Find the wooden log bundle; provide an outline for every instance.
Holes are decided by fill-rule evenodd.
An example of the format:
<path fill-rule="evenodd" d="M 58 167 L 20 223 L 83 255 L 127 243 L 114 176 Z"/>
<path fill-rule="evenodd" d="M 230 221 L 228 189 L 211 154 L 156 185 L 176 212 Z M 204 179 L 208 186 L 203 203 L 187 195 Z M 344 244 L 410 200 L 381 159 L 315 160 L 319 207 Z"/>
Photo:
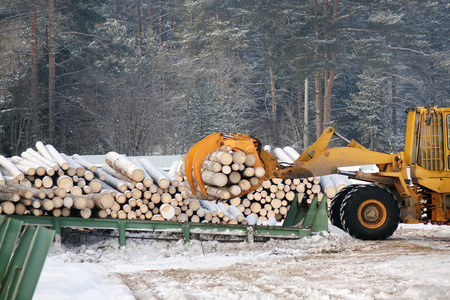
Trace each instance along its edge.
<path fill-rule="evenodd" d="M 255 191 L 240 197 L 235 196 L 259 183 L 265 172 L 264 168 L 254 168 L 256 157 L 226 148 L 214 151 L 207 157 L 202 166 L 202 178 L 207 184 L 208 197 L 202 199 L 199 189 L 193 194 L 182 174 L 183 168 L 178 162 L 178 171 L 172 171 L 170 175 L 157 168 L 146 159 L 137 160 L 112 152 L 106 154 L 104 169 L 91 164 L 78 155 L 66 155 L 57 151 L 53 146 L 36 143 L 36 150 L 30 148 L 23 152 L 21 156 L 8 159 L 3 157 L 0 169 L 0 214 L 30 214 L 36 216 L 133 219 L 146 220 L 167 220 L 181 222 L 199 222 L 237 224 L 267 224 L 282 223 L 296 194 L 309 200 L 322 191 L 319 178 L 284 180 L 277 178 L 264 181 Z"/>
<path fill-rule="evenodd" d="M 235 197 L 244 192 L 248 191 L 254 186 L 260 184 L 260 180 L 265 174 L 264 168 L 260 167 L 255 167 L 256 157 L 252 154 L 247 154 L 241 150 L 233 151 L 230 146 L 223 146 L 218 150 L 212 151 L 205 159 L 202 163 L 201 174 L 201 178 L 206 188 L 208 196 L 204 196 L 198 187 L 194 192 L 186 183 L 187 189 L 188 197 L 205 200 L 217 199 L 217 198 L 225 200 Z M 184 166 L 180 169 L 184 171 Z"/>

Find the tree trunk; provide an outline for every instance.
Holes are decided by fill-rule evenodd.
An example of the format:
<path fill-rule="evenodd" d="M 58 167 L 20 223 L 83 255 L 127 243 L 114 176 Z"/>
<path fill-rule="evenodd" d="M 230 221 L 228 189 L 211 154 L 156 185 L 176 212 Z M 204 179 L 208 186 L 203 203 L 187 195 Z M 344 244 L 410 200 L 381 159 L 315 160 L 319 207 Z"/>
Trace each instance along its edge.
<path fill-rule="evenodd" d="M 30 78 L 31 82 L 30 91 L 30 109 L 31 119 L 32 137 L 37 138 L 40 131 L 39 117 L 38 94 L 38 67 L 37 63 L 38 59 L 37 36 L 37 16 L 36 9 L 35 0 L 30 0 L 30 20 L 31 38 L 30 42 L 31 52 L 31 74 Z"/>
<path fill-rule="evenodd" d="M 48 0 L 48 47 L 49 67 L 48 106 L 48 119 L 49 117 L 48 126 L 48 135 L 50 141 L 54 141 L 55 137 L 55 121 L 54 117 L 55 113 L 55 83 L 56 79 L 55 66 L 56 66 L 55 59 L 55 53 L 54 30 L 54 0 Z"/>
<path fill-rule="evenodd" d="M 323 131 L 323 112 L 322 95 L 321 88 L 322 90 L 321 83 L 321 77 L 320 73 L 316 73 L 315 78 L 315 98 L 316 118 L 316 139 L 318 139 L 321 135 Z"/>
<path fill-rule="evenodd" d="M 138 0 L 137 3 L 137 25 L 138 43 L 138 50 L 141 51 L 142 51 L 142 30 L 141 13 L 141 5 L 140 0 Z"/>

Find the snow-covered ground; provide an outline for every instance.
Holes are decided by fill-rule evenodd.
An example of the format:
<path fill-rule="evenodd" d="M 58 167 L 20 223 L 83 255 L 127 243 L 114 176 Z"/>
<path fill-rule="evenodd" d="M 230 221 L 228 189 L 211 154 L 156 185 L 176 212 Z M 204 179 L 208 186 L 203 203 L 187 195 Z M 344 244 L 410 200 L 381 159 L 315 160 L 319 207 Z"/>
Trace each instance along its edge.
<path fill-rule="evenodd" d="M 215 299 L 404 299 L 450 299 L 450 226 L 425 225 L 421 224 L 409 225 L 402 224 L 390 239 L 383 241 L 359 241 L 330 225 L 331 232 L 295 240 L 275 240 L 254 243 L 205 241 L 193 240 L 188 244 L 178 241 L 143 239 L 127 239 L 127 247 L 120 249 L 117 238 L 96 238 L 82 244 L 64 242 L 60 245 L 53 245 L 46 261 L 33 300 L 96 299 Z"/>

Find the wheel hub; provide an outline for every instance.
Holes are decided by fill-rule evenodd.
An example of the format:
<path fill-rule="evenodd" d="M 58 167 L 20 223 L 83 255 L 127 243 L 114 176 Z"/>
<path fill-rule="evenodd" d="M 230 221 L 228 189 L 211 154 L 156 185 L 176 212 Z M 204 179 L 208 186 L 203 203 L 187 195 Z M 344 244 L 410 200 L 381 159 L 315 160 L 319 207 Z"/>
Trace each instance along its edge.
<path fill-rule="evenodd" d="M 385 206 L 379 201 L 375 199 L 370 199 L 365 201 L 359 206 L 358 213 L 358 218 L 361 224 L 367 228 L 374 229 L 378 228 L 385 223 L 387 214 Z"/>

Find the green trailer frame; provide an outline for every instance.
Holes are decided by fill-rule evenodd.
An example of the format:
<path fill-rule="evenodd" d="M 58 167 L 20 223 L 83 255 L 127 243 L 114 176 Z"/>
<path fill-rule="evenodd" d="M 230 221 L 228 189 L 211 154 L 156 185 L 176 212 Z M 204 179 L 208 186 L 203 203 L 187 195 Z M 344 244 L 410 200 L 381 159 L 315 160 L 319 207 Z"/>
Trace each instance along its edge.
<path fill-rule="evenodd" d="M 300 238 L 323 231 L 328 231 L 327 202 L 325 196 L 320 202 L 317 196 L 312 200 L 311 204 L 306 204 L 306 201 L 298 202 L 298 194 L 292 203 L 297 203 L 297 205 L 292 205 L 288 213 L 283 226 L 259 226 L 201 223 L 194 223 L 190 222 L 186 223 L 167 221 L 152 221 L 113 219 L 86 219 L 75 217 L 61 217 L 41 216 L 37 217 L 28 215 L 11 215 L 10 217 L 17 219 L 29 224 L 50 227 L 55 230 L 57 237 L 61 238 L 61 228 L 68 228 L 118 229 L 120 246 L 126 246 L 126 231 L 172 231 L 181 232 L 185 242 L 189 242 L 191 238 L 191 234 L 205 232 L 212 234 L 223 235 L 230 235 L 243 236 L 246 241 L 253 241 L 255 237 L 294 238 Z"/>
<path fill-rule="evenodd" d="M 29 224 L 23 225 L 22 221 L 0 215 L 0 299 L 12 300 L 19 299 L 31 299 L 33 295 L 39 279 L 47 254 L 55 235 L 55 231 L 42 227 L 36 227 Z"/>

